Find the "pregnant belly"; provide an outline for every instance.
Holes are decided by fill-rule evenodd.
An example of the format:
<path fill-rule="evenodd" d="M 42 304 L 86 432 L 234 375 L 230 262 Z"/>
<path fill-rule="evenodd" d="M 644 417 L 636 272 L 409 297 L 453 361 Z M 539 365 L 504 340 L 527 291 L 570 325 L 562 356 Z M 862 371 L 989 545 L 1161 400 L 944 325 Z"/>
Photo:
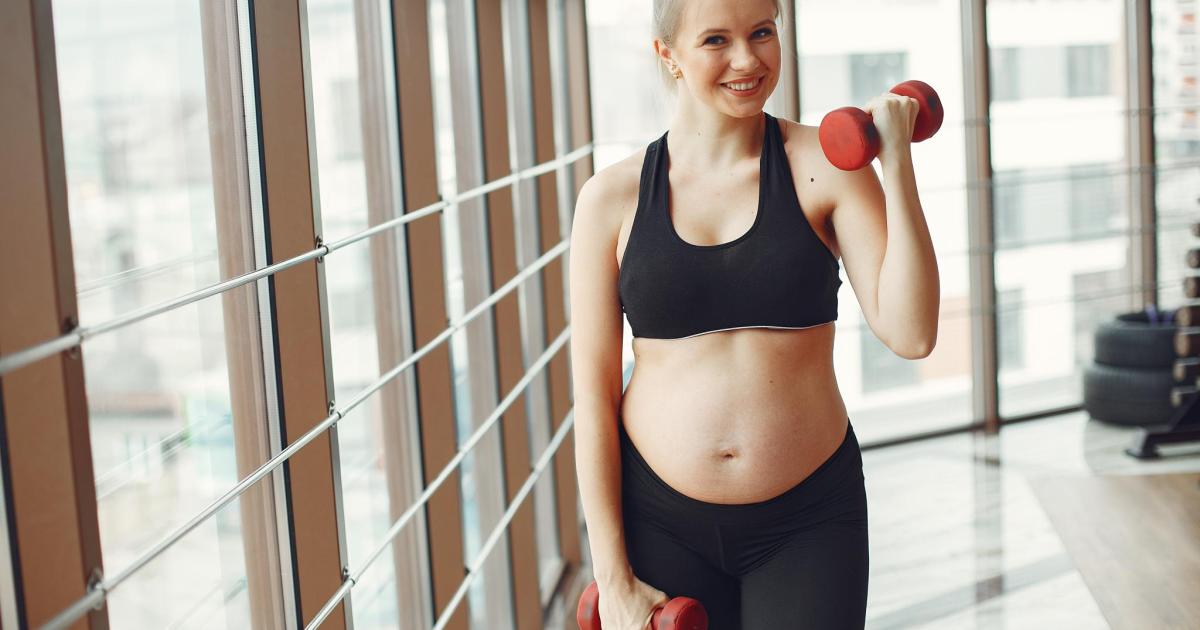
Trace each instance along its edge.
<path fill-rule="evenodd" d="M 681 493 L 701 501 L 726 504 L 752 503 L 772 498 L 801 482 L 836 450 L 845 434 L 847 419 L 845 407 L 831 372 L 814 370 L 788 378 L 755 376 L 744 370 L 708 371 L 699 366 L 684 372 L 637 365 L 621 403 L 621 420 L 635 447 L 658 476 Z"/>

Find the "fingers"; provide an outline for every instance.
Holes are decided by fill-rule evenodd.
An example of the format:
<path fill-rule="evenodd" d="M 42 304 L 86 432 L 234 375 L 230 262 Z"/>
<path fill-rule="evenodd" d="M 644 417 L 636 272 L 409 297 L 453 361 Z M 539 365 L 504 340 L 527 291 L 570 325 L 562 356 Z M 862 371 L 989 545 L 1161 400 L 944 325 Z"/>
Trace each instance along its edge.
<path fill-rule="evenodd" d="M 666 594 L 660 591 L 659 594 L 659 600 L 653 605 L 644 625 L 644 630 L 653 630 L 652 623 L 655 612 L 661 608 L 665 607 L 669 603 L 670 599 Z"/>
<path fill-rule="evenodd" d="M 868 113 L 872 113 L 874 109 L 884 105 L 888 101 L 894 101 L 906 107 L 910 107 L 911 111 L 915 111 L 919 106 L 917 99 L 909 96 L 888 92 L 871 99 L 862 109 Z"/>
<path fill-rule="evenodd" d="M 652 623 L 654 613 L 657 609 L 657 607 L 652 608 L 650 613 L 647 617 L 642 627 L 645 630 L 653 630 Z"/>

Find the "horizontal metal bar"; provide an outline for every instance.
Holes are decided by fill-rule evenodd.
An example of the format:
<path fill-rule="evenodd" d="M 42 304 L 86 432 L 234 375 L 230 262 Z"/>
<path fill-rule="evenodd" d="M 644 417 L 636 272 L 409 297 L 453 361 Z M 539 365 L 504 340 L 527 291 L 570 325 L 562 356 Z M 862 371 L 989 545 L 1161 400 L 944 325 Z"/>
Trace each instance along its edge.
<path fill-rule="evenodd" d="M 1126 285 L 1112 289 L 1068 296 L 1034 300 L 1014 300 L 1013 304 L 1008 304 L 993 309 L 997 314 L 1018 312 L 1051 306 L 1071 303 L 1076 304 L 1092 301 L 1129 295 L 1137 295 L 1148 285 L 1144 284 Z M 939 314 L 939 322 L 945 323 L 979 316 L 983 309 L 963 308 L 941 310 Z M 839 334 L 852 334 L 866 330 L 867 324 L 864 320 L 845 322 L 838 320 L 835 326 Z M 1180 277 L 1173 280 L 1159 281 L 1158 289 L 1177 289 L 1181 281 Z"/>
<path fill-rule="evenodd" d="M 470 451 L 478 444 L 492 427 L 497 424 L 506 410 L 518 399 L 530 382 L 555 355 L 570 336 L 569 324 L 528 369 L 523 376 L 467 440 L 416 500 L 397 518 L 383 538 L 382 542 L 365 560 L 357 572 L 348 575 L 341 586 L 310 622 L 305 630 L 313 630 L 321 624 L 344 598 L 376 559 L 386 550 L 393 540 L 453 472 Z"/>
<path fill-rule="evenodd" d="M 338 249 L 440 210 L 451 204 L 490 192 L 519 180 L 536 176 L 574 162 L 593 151 L 594 145 L 589 143 L 574 151 L 549 162 L 514 173 L 461 194 L 457 194 L 391 220 L 369 228 L 331 244 L 324 244 L 290 259 L 232 278 L 160 303 L 146 306 L 97 325 L 77 328 L 58 337 L 0 357 L 0 376 L 57 353 L 80 345 L 88 338 L 114 330 L 236 288 L 312 259 L 321 258 Z"/>
<path fill-rule="evenodd" d="M 331 243 L 327 246 L 331 252 L 399 225 L 421 218 L 450 205 L 460 204 L 465 201 L 508 186 L 518 181 L 534 177 L 574 162 L 583 157 L 592 153 L 594 146 L 590 143 L 558 159 L 517 172 L 472 189 L 462 194 L 452 194 L 448 198 L 416 211 L 404 214 L 350 236 Z"/>
<path fill-rule="evenodd" d="M 352 404 L 333 410 L 330 415 L 252 473 L 182 526 L 172 532 L 114 577 L 98 581 L 87 594 L 41 627 L 47 630 L 58 630 L 65 628 L 107 599 L 109 593 L 208 518 L 242 494 L 255 483 L 272 472 L 301 448 L 339 421 L 354 407 L 367 398 L 361 392 L 352 399 Z M 365 391 L 375 392 L 406 368 L 414 365 L 418 358 L 427 354 L 456 331 L 464 327 L 486 309 L 477 307 L 456 322 L 452 322 L 444 331 L 428 342 L 412 355 Z M 513 280 L 527 278 L 569 249 L 569 239 L 563 239 L 558 245 L 539 257 L 516 276 Z M 488 298 L 494 302 L 517 287 L 519 282 L 509 281 Z M 450 473 L 443 471 L 445 477 Z"/>
<path fill-rule="evenodd" d="M 325 255 L 328 247 L 322 246 L 292 258 L 160 303 L 137 309 L 92 327 L 79 327 L 57 338 L 5 356 L 0 357 L 0 375 L 4 374 L 57 353 L 80 345 L 84 340 L 103 333 L 112 331 L 241 286 L 260 279 L 276 272 Z"/>
<path fill-rule="evenodd" d="M 61 336 L 25 349 L 11 353 L 0 358 L 0 376 L 8 372 L 69 349 L 79 346 L 82 342 L 84 336 L 80 327 L 66 333 Z"/>
<path fill-rule="evenodd" d="M 435 341 L 451 335 L 469 321 L 488 309 L 492 305 L 501 299 L 531 275 L 540 269 L 542 265 L 535 266 L 531 265 L 517 274 L 478 305 L 466 313 L 461 319 L 449 326 L 433 340 Z M 393 378 L 424 354 L 416 354 L 379 377 L 376 382 L 362 390 L 347 402 L 343 408 L 347 413 L 356 407 L 385 385 Z M 569 241 L 565 239 L 536 260 L 549 260 L 565 252 L 569 247 Z"/>
<path fill-rule="evenodd" d="M 920 189 L 921 194 L 953 192 L 976 188 L 985 188 L 1030 183 L 1043 183 L 1063 181 L 1070 179 L 1083 179 L 1096 176 L 1096 171 L 1083 171 L 1073 174 L 1067 170 L 1045 173 L 1051 168 L 1041 168 L 1019 169 L 1023 172 L 1030 171 L 1034 174 L 1018 175 L 1007 174 L 1003 169 L 998 172 L 1003 173 L 998 183 L 995 177 L 977 178 L 940 186 L 927 186 Z M 1181 160 L 1177 162 L 1133 165 L 1129 166 L 1100 166 L 1096 168 L 1104 173 L 1106 177 L 1142 175 L 1146 173 L 1159 173 L 1177 170 L 1189 170 L 1200 167 L 1200 160 Z"/>
<path fill-rule="evenodd" d="M 263 477 L 269 474 L 301 448 L 313 440 L 322 432 L 340 420 L 342 414 L 335 410 L 330 416 L 252 473 L 182 526 L 168 535 L 114 577 L 97 582 L 89 593 L 48 622 L 43 628 L 56 630 L 68 627 L 90 609 L 98 607 L 116 587 L 210 517 L 235 499 Z"/>
<path fill-rule="evenodd" d="M 1069 118 L 1091 117 L 1102 115 L 1125 118 L 1131 118 L 1146 114 L 1155 115 L 1180 111 L 1200 110 L 1200 103 L 1186 103 L 1168 104 L 1149 107 L 1086 109 L 1065 109 L 1051 113 L 1046 113 L 1043 108 L 1038 108 L 1032 113 L 1024 113 L 1006 112 L 977 117 L 949 118 L 944 119 L 943 124 L 983 124 L 994 125 L 998 123 L 1036 121 L 1040 120 L 1053 121 Z M 1011 101 L 992 101 L 994 107 Z"/>
<path fill-rule="evenodd" d="M 1191 226 L 1200 221 L 1200 217 L 1197 219 L 1183 221 L 1158 223 L 1153 226 L 1133 228 L 1090 231 L 1075 237 L 1069 235 L 1049 236 L 1042 238 L 1035 238 L 1015 240 L 1009 240 L 984 246 L 941 250 L 937 251 L 937 259 L 940 261 L 967 256 L 992 255 L 996 253 L 1034 247 L 1061 244 L 1081 245 L 1122 236 L 1134 236 L 1149 232 L 1166 233 L 1178 230 L 1190 230 Z"/>

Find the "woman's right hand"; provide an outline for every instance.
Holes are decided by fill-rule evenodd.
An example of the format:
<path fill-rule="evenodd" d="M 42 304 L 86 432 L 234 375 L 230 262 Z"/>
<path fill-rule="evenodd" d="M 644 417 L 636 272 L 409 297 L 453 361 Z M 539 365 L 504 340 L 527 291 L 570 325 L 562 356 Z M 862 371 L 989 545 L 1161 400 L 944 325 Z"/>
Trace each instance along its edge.
<path fill-rule="evenodd" d="M 664 592 L 632 576 L 629 581 L 611 583 L 606 585 L 598 584 L 599 592 L 599 614 L 604 630 L 646 630 L 651 628 L 650 622 L 652 611 L 666 605 L 670 599 Z"/>

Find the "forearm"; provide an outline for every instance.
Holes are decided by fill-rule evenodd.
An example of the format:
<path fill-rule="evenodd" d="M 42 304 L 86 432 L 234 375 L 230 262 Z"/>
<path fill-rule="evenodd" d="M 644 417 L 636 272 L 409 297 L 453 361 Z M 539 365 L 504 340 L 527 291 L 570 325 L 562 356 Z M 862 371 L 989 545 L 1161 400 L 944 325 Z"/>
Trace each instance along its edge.
<path fill-rule="evenodd" d="M 883 187 L 886 201 L 887 244 L 879 276 L 877 302 L 880 316 L 877 321 L 889 323 L 889 329 L 880 336 L 888 340 L 889 347 L 907 354 L 924 356 L 933 348 L 937 333 L 940 297 L 940 280 L 934 248 L 917 192 L 911 154 L 906 150 L 881 157 Z"/>
<path fill-rule="evenodd" d="M 617 410 L 607 404 L 576 401 L 575 414 L 575 458 L 579 490 L 584 511 L 594 575 L 600 585 L 625 583 L 633 578 L 626 554 L 621 503 L 621 465 L 617 424 Z"/>

